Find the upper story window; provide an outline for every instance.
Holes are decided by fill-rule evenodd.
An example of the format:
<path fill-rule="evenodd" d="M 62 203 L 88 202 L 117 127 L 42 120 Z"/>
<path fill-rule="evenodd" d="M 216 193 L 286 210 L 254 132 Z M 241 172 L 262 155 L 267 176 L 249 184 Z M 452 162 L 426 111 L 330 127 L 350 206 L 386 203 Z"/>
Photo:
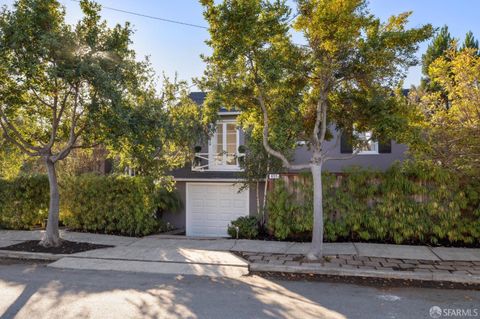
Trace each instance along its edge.
<path fill-rule="evenodd" d="M 352 139 L 351 137 L 344 133 L 341 133 L 340 138 L 340 153 L 351 154 L 358 151 L 358 154 L 363 155 L 371 155 L 387 153 L 392 153 L 392 141 L 390 140 L 379 141 L 372 138 L 372 131 L 366 131 L 368 132 L 358 133 L 357 131 L 356 135 L 359 139 L 364 141 L 365 143 L 358 148 L 354 148 L 351 143 Z"/>
<path fill-rule="evenodd" d="M 239 168 L 238 158 L 239 136 L 239 130 L 235 121 L 233 120 L 225 120 L 217 122 L 215 131 L 210 140 L 209 151 L 209 169 L 232 170 L 238 170 Z"/>
<path fill-rule="evenodd" d="M 357 153 L 360 155 L 375 154 L 379 154 L 379 146 L 378 141 L 374 140 L 372 137 L 372 133 L 373 132 L 370 131 L 366 132 L 358 133 L 359 140 L 360 139 L 364 143 L 357 149 L 354 150 L 359 152 Z"/>

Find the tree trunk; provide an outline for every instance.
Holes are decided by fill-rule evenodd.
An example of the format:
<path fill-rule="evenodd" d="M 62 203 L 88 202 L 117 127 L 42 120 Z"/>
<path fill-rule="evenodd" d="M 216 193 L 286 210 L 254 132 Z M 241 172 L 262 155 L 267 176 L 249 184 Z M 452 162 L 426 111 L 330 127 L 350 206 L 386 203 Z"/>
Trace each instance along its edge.
<path fill-rule="evenodd" d="M 60 245 L 59 226 L 59 194 L 58 185 L 55 167 L 55 163 L 51 159 L 47 157 L 46 160 L 46 164 L 48 173 L 50 194 L 49 211 L 46 231 L 40 243 L 42 246 L 49 247 L 56 247 Z"/>
<path fill-rule="evenodd" d="M 313 199 L 314 200 L 313 207 L 313 223 L 312 240 L 310 249 L 306 256 L 310 260 L 317 260 L 321 258 L 323 254 L 323 234 L 324 230 L 323 211 L 323 205 L 322 182 L 322 163 L 311 163 L 311 169 L 313 181 L 313 192 L 314 190 Z"/>

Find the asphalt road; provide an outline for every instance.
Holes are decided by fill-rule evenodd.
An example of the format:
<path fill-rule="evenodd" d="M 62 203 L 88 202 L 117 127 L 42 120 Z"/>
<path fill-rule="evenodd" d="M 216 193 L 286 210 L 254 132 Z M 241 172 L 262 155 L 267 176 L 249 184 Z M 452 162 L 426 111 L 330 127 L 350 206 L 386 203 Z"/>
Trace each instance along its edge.
<path fill-rule="evenodd" d="M 0 262 L 0 318 L 60 318 L 64 319 L 73 318 L 223 318 L 233 319 L 238 318 L 362 318 L 366 319 L 387 318 L 432 318 L 429 313 L 430 307 L 437 306 L 452 318 L 469 318 L 480 317 L 480 291 L 466 290 L 411 288 L 379 288 L 340 283 L 271 280 L 254 276 L 232 279 L 100 271 L 80 271 L 53 269 L 41 264 L 33 265 Z M 453 316 L 451 310 L 462 310 L 464 316 Z"/>

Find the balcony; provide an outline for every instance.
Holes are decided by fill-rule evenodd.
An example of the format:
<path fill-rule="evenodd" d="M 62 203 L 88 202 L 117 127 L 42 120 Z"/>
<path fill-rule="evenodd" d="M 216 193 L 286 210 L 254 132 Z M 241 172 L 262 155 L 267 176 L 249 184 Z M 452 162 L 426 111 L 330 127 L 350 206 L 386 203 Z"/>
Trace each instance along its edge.
<path fill-rule="evenodd" d="M 235 153 L 222 152 L 218 153 L 195 153 L 194 158 L 192 164 L 192 171 L 243 171 L 243 161 L 245 154 L 243 153 Z"/>

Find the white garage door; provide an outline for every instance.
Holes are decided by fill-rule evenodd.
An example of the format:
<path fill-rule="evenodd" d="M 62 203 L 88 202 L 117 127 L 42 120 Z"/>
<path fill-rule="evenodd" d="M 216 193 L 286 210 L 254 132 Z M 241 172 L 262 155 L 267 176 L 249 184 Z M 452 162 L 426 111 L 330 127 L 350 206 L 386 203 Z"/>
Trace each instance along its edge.
<path fill-rule="evenodd" d="M 186 188 L 186 236 L 193 236 L 216 237 L 224 237 L 228 236 L 227 231 L 228 224 L 239 217 L 248 215 L 249 211 L 249 193 L 248 189 L 238 193 L 239 187 L 233 184 L 223 183 L 210 183 L 206 184 L 202 183 L 187 183 Z"/>

